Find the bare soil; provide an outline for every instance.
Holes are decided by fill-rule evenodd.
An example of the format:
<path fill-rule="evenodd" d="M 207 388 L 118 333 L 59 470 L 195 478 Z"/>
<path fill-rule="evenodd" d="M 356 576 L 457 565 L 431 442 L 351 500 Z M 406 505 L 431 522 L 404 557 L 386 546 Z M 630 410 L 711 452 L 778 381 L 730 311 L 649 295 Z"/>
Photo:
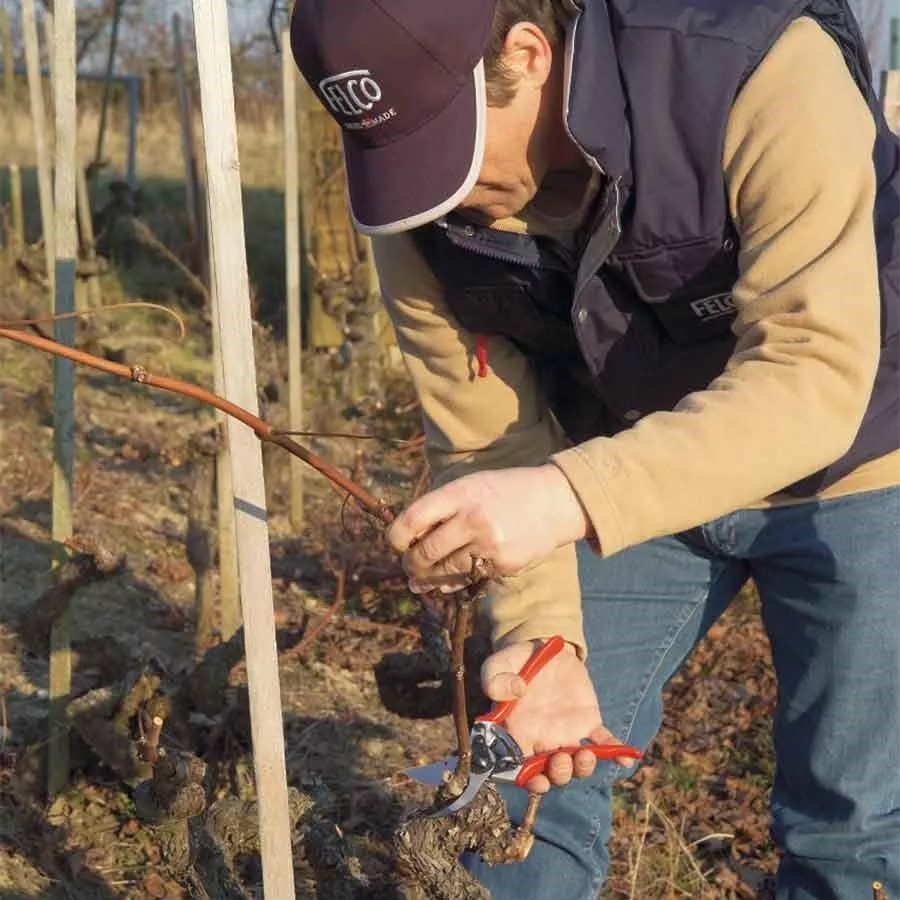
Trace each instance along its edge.
<path fill-rule="evenodd" d="M 347 859 L 348 892 L 334 887 L 334 868 L 298 840 L 294 858 L 298 897 L 398 897 L 390 838 L 403 817 L 430 796 L 402 774 L 407 767 L 444 757 L 456 743 L 440 679 L 411 691 L 384 678 L 386 657 L 420 650 L 422 621 L 440 622 L 441 611 L 411 597 L 377 530 L 312 473 L 309 479 L 306 528 L 299 535 L 289 527 L 287 460 L 266 451 L 274 586 L 289 783 L 314 800 L 317 820 L 335 829 Z M 43 798 L 41 759 L 47 733 L 48 659 L 25 645 L 23 623 L 50 581 L 51 361 L 32 351 L 0 343 L 0 873 L 0 900 L 183 898 L 199 895 L 166 860 L 158 830 L 140 819 L 132 786 L 74 734 L 72 785 L 49 804 Z M 751 593 L 746 594 L 716 627 L 669 689 L 666 722 L 640 773 L 618 791 L 610 879 L 603 898 L 747 898 L 768 896 L 764 878 L 777 864 L 766 826 L 766 801 L 772 769 L 768 720 L 776 696 L 768 652 Z M 185 551 L 192 485 L 191 438 L 213 425 L 212 415 L 187 401 L 82 371 L 77 398 L 76 532 L 126 557 L 124 569 L 78 593 L 73 602 L 74 695 L 83 695 L 152 668 L 165 692 L 175 692 L 194 669 L 194 573 Z M 411 437 L 418 425 L 409 387 L 397 377 L 381 403 L 334 357 L 311 357 L 308 404 L 316 430 L 368 430 L 394 437 Z M 253 769 L 246 715 L 204 717 L 193 715 L 186 738 L 163 730 L 161 743 L 174 751 L 209 747 L 209 797 L 253 798 Z M 160 336 L 167 329 L 129 319 L 83 328 L 79 340 L 174 376 L 208 380 L 208 344 L 200 336 L 177 348 Z M 381 444 L 322 438 L 310 442 L 394 505 L 411 498 L 422 461 Z M 260 328 L 260 366 L 270 419 L 285 416 L 280 347 Z M 247 854 L 236 869 L 246 896 L 261 896 L 261 875 L 255 854 Z M 0 316 L 22 315 L 26 287 L 9 279 Z M 229 709 L 240 711 L 246 676 L 240 661 L 228 675 Z M 335 594 L 336 574 L 347 566 L 346 609 L 324 621 Z M 300 644 L 313 627 L 325 622 L 313 641 Z"/>

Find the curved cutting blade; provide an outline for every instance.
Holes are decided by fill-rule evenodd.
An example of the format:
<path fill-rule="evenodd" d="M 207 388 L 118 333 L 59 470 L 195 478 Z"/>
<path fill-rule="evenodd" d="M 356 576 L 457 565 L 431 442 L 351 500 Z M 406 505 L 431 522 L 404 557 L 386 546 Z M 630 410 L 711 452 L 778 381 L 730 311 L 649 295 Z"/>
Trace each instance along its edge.
<path fill-rule="evenodd" d="M 447 778 L 457 768 L 458 757 L 454 755 L 440 761 L 406 770 L 405 774 L 413 780 L 427 786 L 438 787 L 444 784 Z"/>
<path fill-rule="evenodd" d="M 440 787 L 446 783 L 448 777 L 454 773 L 459 759 L 455 754 L 445 759 L 426 765 L 406 770 L 406 775 L 412 779 L 422 784 L 433 787 Z M 490 778 L 492 773 L 471 774 L 464 792 L 449 805 L 426 815 L 427 818 L 435 818 L 453 814 L 468 805 L 474 798 L 484 782 Z"/>
<path fill-rule="evenodd" d="M 453 814 L 470 804 L 475 797 L 482 786 L 491 776 L 490 772 L 479 774 L 474 774 L 470 776 L 467 787 L 464 792 L 449 805 L 427 815 L 426 818 L 437 818 Z"/>

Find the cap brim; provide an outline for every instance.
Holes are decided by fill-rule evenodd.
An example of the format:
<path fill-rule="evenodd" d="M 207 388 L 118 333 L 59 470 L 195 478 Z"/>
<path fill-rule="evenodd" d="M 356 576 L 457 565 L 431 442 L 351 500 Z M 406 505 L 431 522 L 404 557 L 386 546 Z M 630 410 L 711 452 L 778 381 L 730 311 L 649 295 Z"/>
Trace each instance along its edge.
<path fill-rule="evenodd" d="M 471 191 L 478 179 L 484 157 L 486 90 L 483 63 L 479 62 L 470 81 L 441 113 L 415 132 L 380 147 L 363 147 L 345 135 L 344 152 L 352 218 L 357 229 L 364 234 L 375 235 L 407 231 L 434 220 L 455 208 Z"/>

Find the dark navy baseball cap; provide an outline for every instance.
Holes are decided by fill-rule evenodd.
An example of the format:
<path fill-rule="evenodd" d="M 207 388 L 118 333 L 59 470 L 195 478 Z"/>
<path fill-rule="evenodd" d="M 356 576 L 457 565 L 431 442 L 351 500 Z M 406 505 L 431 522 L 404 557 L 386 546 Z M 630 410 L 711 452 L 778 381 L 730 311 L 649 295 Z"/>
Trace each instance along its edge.
<path fill-rule="evenodd" d="M 482 58 L 489 41 L 496 0 L 296 0 L 291 23 L 291 48 L 299 69 L 328 112 L 341 125 L 351 210 L 355 226 L 365 234 L 385 234 L 408 230 L 442 216 L 461 203 L 477 182 L 484 156 L 486 91 Z"/>

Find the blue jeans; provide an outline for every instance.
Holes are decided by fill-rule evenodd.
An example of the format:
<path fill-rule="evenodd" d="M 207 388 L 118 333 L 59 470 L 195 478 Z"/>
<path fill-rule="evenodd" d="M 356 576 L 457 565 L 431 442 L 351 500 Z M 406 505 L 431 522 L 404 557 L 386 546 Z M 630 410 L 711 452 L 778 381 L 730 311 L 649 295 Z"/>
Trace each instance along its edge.
<path fill-rule="evenodd" d="M 750 576 L 758 587 L 780 691 L 774 724 L 776 771 L 771 800 L 773 836 L 784 853 L 777 880 L 777 900 L 863 900 L 872 896 L 871 882 L 882 881 L 889 897 L 900 900 L 900 488 L 891 488 L 837 499 L 767 510 L 742 510 L 680 535 L 654 540 L 603 560 L 580 550 L 580 571 L 590 670 L 607 727 L 622 740 L 646 749 L 662 721 L 662 688 Z M 596 900 L 609 862 L 606 845 L 611 823 L 611 786 L 615 778 L 630 773 L 604 762 L 593 778 L 551 791 L 540 807 L 533 851 L 523 864 L 489 867 L 471 858 L 465 863 L 498 900 Z M 506 794 L 514 821 L 524 813 L 525 792 L 511 787 Z"/>

